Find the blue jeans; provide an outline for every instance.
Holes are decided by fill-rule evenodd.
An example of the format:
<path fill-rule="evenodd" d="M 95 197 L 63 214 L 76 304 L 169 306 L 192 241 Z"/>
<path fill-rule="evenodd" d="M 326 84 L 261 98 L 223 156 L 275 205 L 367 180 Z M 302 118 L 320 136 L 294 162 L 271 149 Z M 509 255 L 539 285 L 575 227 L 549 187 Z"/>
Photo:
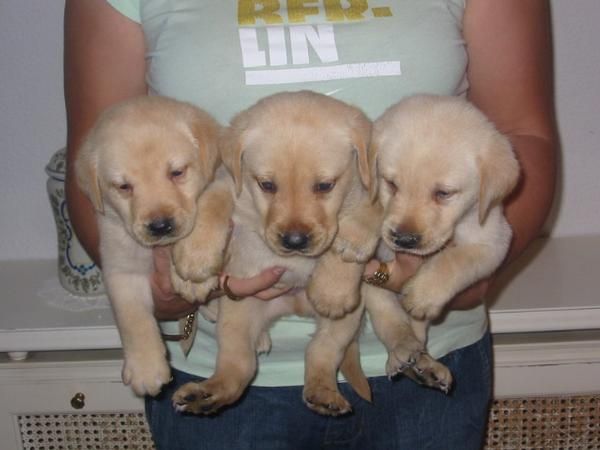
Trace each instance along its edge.
<path fill-rule="evenodd" d="M 159 450 L 211 449 L 247 450 L 307 450 L 330 449 L 383 450 L 408 449 L 463 450 L 478 449 L 482 447 L 491 396 L 491 338 L 487 333 L 479 342 L 446 355 L 441 361 L 449 367 L 454 377 L 454 387 L 449 395 L 423 387 L 404 377 L 391 381 L 384 377 L 369 378 L 373 396 L 372 405 L 363 400 L 345 383 L 340 384 L 340 390 L 353 406 L 352 414 L 337 418 L 321 416 L 308 409 L 302 402 L 302 387 L 250 387 L 239 402 L 215 416 L 196 416 L 176 413 L 171 405 L 171 396 L 179 385 L 198 378 L 182 372 L 174 371 L 174 380 L 157 398 L 146 398 L 146 412 L 155 442 Z"/>

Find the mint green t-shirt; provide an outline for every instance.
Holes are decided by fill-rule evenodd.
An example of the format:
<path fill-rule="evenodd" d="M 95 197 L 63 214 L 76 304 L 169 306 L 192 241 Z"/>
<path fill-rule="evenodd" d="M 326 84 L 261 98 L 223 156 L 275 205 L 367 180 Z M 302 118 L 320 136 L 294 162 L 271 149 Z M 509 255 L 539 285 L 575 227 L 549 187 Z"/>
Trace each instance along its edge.
<path fill-rule="evenodd" d="M 467 55 L 461 31 L 465 0 L 107 0 L 119 11 L 143 27 L 147 45 L 146 55 L 148 66 L 146 77 L 150 92 L 194 103 L 225 124 L 238 112 L 250 106 L 263 97 L 277 92 L 307 89 L 329 95 L 360 107 L 371 119 L 377 118 L 385 109 L 405 96 L 418 93 L 429 93 L 463 96 L 468 88 L 466 76 Z M 269 355 L 260 355 L 259 372 L 253 384 L 266 386 L 302 385 L 304 376 L 304 350 L 315 328 L 313 320 L 293 316 L 280 319 L 271 329 L 272 349 Z M 481 338 L 487 327 L 486 309 L 481 306 L 468 311 L 453 311 L 429 330 L 428 350 L 436 358 L 453 350 L 472 344 Z M 200 318 L 194 345 L 186 359 L 177 343 L 167 343 L 174 368 L 205 377 L 214 372 L 217 348 L 214 324 Z M 367 376 L 384 375 L 387 353 L 368 323 L 361 337 L 361 362 Z M 178 333 L 176 322 L 162 324 L 165 333 Z"/>

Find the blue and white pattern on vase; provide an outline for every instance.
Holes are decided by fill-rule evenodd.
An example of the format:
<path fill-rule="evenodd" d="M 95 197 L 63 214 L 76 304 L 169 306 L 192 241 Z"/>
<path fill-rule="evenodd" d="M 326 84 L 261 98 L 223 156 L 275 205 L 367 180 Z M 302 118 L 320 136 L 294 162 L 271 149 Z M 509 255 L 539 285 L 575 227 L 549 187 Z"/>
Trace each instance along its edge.
<path fill-rule="evenodd" d="M 47 189 L 50 203 L 55 220 L 58 243 L 58 278 L 62 286 L 71 294 L 83 297 L 103 295 L 104 291 L 101 272 L 99 268 L 91 259 L 81 245 L 73 231 L 66 206 L 64 183 L 66 170 L 65 148 L 57 151 L 52 157 L 46 167 L 46 172 L 48 176 Z"/>

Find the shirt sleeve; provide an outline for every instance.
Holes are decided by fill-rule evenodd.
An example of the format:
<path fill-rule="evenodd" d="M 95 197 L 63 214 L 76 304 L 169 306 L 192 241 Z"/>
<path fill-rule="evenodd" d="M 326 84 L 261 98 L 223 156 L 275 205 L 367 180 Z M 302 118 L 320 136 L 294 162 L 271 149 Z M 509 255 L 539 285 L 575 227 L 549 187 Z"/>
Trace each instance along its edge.
<path fill-rule="evenodd" d="M 133 21 L 137 23 L 141 23 L 140 4 L 140 0 L 107 0 L 108 3 L 120 13 Z"/>

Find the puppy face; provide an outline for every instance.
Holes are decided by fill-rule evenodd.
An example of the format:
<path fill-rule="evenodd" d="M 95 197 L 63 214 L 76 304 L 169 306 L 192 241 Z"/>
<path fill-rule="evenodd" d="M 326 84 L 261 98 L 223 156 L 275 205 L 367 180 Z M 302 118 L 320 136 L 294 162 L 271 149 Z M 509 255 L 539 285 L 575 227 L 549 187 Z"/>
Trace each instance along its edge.
<path fill-rule="evenodd" d="M 130 234 L 141 244 L 146 246 L 169 244 L 189 233 L 193 226 L 196 214 L 196 199 L 212 177 L 218 161 L 218 126 L 209 116 L 190 105 L 159 97 L 144 97 L 118 105 L 103 114 L 83 145 L 76 164 L 76 171 L 80 186 L 92 200 L 98 212 L 105 214 L 117 214 Z"/>
<path fill-rule="evenodd" d="M 377 160 L 380 182 L 379 194 L 385 209 L 382 237 L 392 249 L 426 256 L 439 250 L 451 240 L 457 223 L 470 214 L 476 214 L 483 225 L 490 208 L 503 200 L 514 187 L 518 179 L 518 164 L 513 154 L 510 144 L 478 110 L 466 101 L 454 97 L 416 96 L 401 102 L 387 111 L 374 125 L 374 145 L 378 151 Z"/>
<path fill-rule="evenodd" d="M 277 94 L 262 100 L 236 117 L 225 134 L 221 148 L 224 163 L 233 175 L 239 193 L 243 189 L 248 191 L 261 222 L 259 226 L 265 241 L 274 252 L 281 255 L 298 254 L 309 256 L 319 255 L 331 245 L 338 228 L 338 215 L 352 189 L 364 189 L 360 184 L 370 187 L 374 178 L 371 169 L 372 164 L 367 153 L 370 134 L 370 122 L 359 110 L 326 96 L 308 92 Z"/>

